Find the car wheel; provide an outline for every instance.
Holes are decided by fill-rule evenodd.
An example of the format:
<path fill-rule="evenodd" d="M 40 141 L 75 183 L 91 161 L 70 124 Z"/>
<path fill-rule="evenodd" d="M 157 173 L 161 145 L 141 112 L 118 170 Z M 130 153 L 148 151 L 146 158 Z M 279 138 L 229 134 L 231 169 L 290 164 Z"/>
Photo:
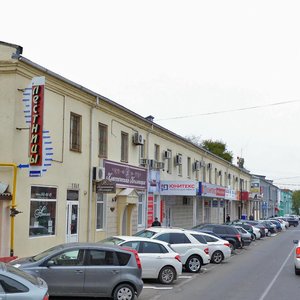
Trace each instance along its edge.
<path fill-rule="evenodd" d="M 223 253 L 220 251 L 216 251 L 212 254 L 211 261 L 216 264 L 220 264 L 223 260 Z"/>
<path fill-rule="evenodd" d="M 253 234 L 251 236 L 252 241 L 255 241 L 256 240 L 256 236 L 257 235 Z"/>
<path fill-rule="evenodd" d="M 173 282 L 176 277 L 176 272 L 174 268 L 170 266 L 166 266 L 162 268 L 159 273 L 158 280 L 163 284 L 171 284 Z"/>
<path fill-rule="evenodd" d="M 128 284 L 121 284 L 115 288 L 113 295 L 113 299 L 116 300 L 133 300 L 135 296 L 135 294 L 134 290 L 132 286 Z"/>
<path fill-rule="evenodd" d="M 296 275 L 300 275 L 300 269 L 297 269 L 295 266 L 295 273 Z"/>
<path fill-rule="evenodd" d="M 200 271 L 202 264 L 201 258 L 200 257 L 196 255 L 193 255 L 189 257 L 185 265 L 186 268 L 189 272 L 194 273 L 198 273 Z"/>

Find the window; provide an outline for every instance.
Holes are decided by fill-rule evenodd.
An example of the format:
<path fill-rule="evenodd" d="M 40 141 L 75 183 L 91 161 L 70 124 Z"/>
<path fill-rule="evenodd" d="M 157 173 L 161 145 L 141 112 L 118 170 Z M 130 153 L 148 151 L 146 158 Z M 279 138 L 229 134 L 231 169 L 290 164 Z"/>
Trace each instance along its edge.
<path fill-rule="evenodd" d="M 81 116 L 73 113 L 71 111 L 70 120 L 70 150 L 80 152 L 81 150 Z"/>
<path fill-rule="evenodd" d="M 33 237 L 37 236 L 41 236 L 54 235 L 55 233 L 56 210 L 57 192 L 57 188 L 53 187 L 36 186 L 32 186 L 31 189 L 30 214 L 29 229 L 29 236 Z"/>
<path fill-rule="evenodd" d="M 218 184 L 218 171 L 216 167 L 215 170 L 215 182 L 213 183 Z"/>
<path fill-rule="evenodd" d="M 139 146 L 139 155 L 140 159 L 146 158 L 145 157 L 145 139 L 143 144 Z"/>
<path fill-rule="evenodd" d="M 105 201 L 104 197 L 105 197 L 103 193 L 97 193 L 97 197 L 96 220 L 96 229 L 104 229 L 105 219 Z"/>
<path fill-rule="evenodd" d="M 187 177 L 190 178 L 191 176 L 191 158 L 189 157 L 187 157 Z"/>
<path fill-rule="evenodd" d="M 167 158 L 167 173 L 172 174 L 172 152 L 169 148 L 167 151 L 169 152 L 169 158 Z"/>
<path fill-rule="evenodd" d="M 121 133 L 121 161 L 124 162 L 128 162 L 128 133 L 122 132 Z"/>
<path fill-rule="evenodd" d="M 139 252 L 140 246 L 140 242 L 138 241 L 129 241 L 124 243 L 123 242 L 122 247 L 129 247 L 133 249 L 134 249 Z"/>
<path fill-rule="evenodd" d="M 142 226 L 144 225 L 145 213 L 145 194 L 141 193 L 139 193 L 138 204 L 138 226 Z"/>
<path fill-rule="evenodd" d="M 160 161 L 160 146 L 156 144 L 154 146 L 154 158 L 156 161 Z"/>
<path fill-rule="evenodd" d="M 198 234 L 192 234 L 192 236 L 196 239 L 197 239 L 198 242 L 205 244 L 207 244 L 207 242 L 205 238 L 206 237 Z"/>
<path fill-rule="evenodd" d="M 151 242 L 142 242 L 142 248 L 140 252 L 138 253 L 166 253 L 168 252 L 164 246 L 157 243 Z"/>
<path fill-rule="evenodd" d="M 0 275 L 0 292 L 2 289 L 5 293 L 5 294 L 20 293 L 24 293 L 29 291 L 29 289 L 25 286 L 19 282 L 3 275 Z M 12 296 L 7 296 L 10 299 L 14 299 L 10 297 Z M 4 294 L 5 300 L 6 298 L 6 297 Z M 3 295 L 1 292 L 0 294 Z M 17 296 L 18 298 L 20 297 L 18 296 Z M 1 298 L 2 300 L 2 297 Z"/>
<path fill-rule="evenodd" d="M 170 236 L 171 244 L 180 244 L 191 243 L 191 242 L 188 238 L 184 233 L 170 233 Z"/>
<path fill-rule="evenodd" d="M 206 241 L 209 242 L 218 242 L 218 239 L 214 238 L 210 236 L 203 236 Z"/>
<path fill-rule="evenodd" d="M 107 152 L 108 134 L 108 130 L 107 125 L 99 123 L 99 157 L 106 158 L 107 156 Z"/>
<path fill-rule="evenodd" d="M 83 255 L 84 251 L 83 249 L 79 249 L 77 250 L 70 250 L 63 252 L 58 255 L 51 258 L 50 260 L 53 261 L 55 266 L 79 266 L 83 265 Z"/>
<path fill-rule="evenodd" d="M 87 256 L 88 258 L 88 265 L 100 266 L 115 265 L 116 265 L 116 262 L 114 258 L 114 253 L 113 251 L 99 250 L 89 250 L 89 252 Z"/>

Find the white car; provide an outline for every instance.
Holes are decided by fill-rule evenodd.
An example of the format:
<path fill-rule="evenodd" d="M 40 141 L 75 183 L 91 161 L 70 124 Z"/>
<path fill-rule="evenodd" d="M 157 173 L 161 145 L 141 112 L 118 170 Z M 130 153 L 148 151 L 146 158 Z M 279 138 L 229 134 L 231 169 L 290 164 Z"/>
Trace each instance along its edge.
<path fill-rule="evenodd" d="M 187 231 L 183 229 L 177 228 L 151 227 L 136 233 L 135 236 L 145 237 L 159 240 L 164 241 L 170 244 L 175 251 L 180 254 L 181 260 L 183 265 L 188 272 L 196 273 L 200 271 L 202 265 L 210 263 L 209 249 L 206 242 L 201 243 Z"/>
<path fill-rule="evenodd" d="M 152 240 L 148 238 L 137 237 L 131 236 L 113 236 L 98 242 L 104 243 L 115 244 L 119 245 L 123 247 L 129 247 L 134 249 L 138 252 L 142 267 L 142 279 L 158 279 L 161 283 L 166 284 L 170 284 L 182 274 L 182 263 L 180 259 L 180 255 L 173 250 L 167 243 L 157 240 Z"/>
<path fill-rule="evenodd" d="M 296 275 L 300 275 L 300 240 L 295 240 L 293 241 L 296 246 L 295 248 L 294 255 L 294 263 L 295 273 Z"/>
<path fill-rule="evenodd" d="M 220 238 L 203 232 L 191 231 L 188 232 L 194 237 L 201 242 L 203 238 L 207 242 L 209 250 L 209 254 L 211 259 L 210 262 L 213 263 L 218 264 L 225 260 L 229 259 L 231 256 L 231 252 L 230 243 L 226 240 Z"/>

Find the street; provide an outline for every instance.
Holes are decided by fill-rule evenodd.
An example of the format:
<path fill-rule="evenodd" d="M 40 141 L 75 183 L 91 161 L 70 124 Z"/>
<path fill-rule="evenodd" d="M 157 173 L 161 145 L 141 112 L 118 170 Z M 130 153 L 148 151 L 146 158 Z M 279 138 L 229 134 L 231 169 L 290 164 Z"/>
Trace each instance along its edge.
<path fill-rule="evenodd" d="M 300 229 L 293 227 L 282 233 L 253 242 L 250 246 L 243 249 L 237 250 L 230 260 L 219 265 L 210 264 L 202 267 L 200 274 L 183 273 L 177 281 L 171 286 L 162 285 L 154 281 L 145 281 L 144 289 L 138 300 L 145 300 L 164 299 L 162 300 L 187 299 L 191 300 L 196 299 L 214 300 L 218 299 L 229 300 L 266 300 L 297 299 L 299 296 L 299 282 L 300 278 L 294 274 L 293 257 L 293 251 L 294 247 L 293 240 L 300 238 Z M 61 300 L 64 298 L 51 297 L 51 300 Z"/>

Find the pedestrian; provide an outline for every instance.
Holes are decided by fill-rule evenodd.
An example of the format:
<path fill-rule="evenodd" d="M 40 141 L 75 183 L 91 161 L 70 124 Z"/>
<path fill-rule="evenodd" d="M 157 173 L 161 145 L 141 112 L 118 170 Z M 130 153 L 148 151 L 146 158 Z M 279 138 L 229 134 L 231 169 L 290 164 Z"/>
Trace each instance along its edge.
<path fill-rule="evenodd" d="M 254 216 L 252 215 L 250 215 L 249 218 L 249 220 L 254 220 Z"/>
<path fill-rule="evenodd" d="M 161 226 L 161 223 L 159 222 L 157 217 L 155 217 L 155 221 L 152 223 L 152 227 L 157 226 Z"/>
<path fill-rule="evenodd" d="M 230 216 L 231 215 L 227 214 L 226 221 L 228 224 L 230 221 Z"/>

